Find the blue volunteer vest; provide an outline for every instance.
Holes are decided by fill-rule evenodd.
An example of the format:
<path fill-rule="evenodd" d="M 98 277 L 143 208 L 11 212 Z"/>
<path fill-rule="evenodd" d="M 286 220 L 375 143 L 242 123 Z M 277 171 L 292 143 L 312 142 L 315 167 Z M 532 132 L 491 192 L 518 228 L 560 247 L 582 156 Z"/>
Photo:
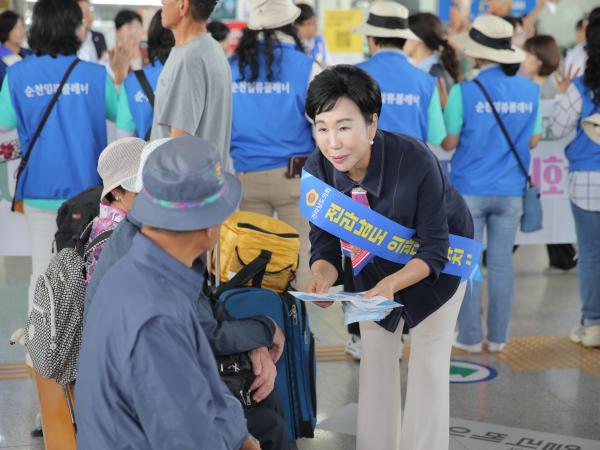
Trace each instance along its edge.
<path fill-rule="evenodd" d="M 380 87 L 382 95 L 382 108 L 378 128 L 388 131 L 401 133 L 427 142 L 428 120 L 428 110 L 436 85 L 435 79 L 410 63 L 405 55 L 398 51 L 382 50 L 368 60 L 356 66 L 364 70 L 376 80 Z"/>
<path fill-rule="evenodd" d="M 235 57 L 230 60 L 233 81 L 232 90 L 233 103 L 231 153 L 236 171 L 241 172 L 250 172 L 268 170 L 287 166 L 289 158 L 294 155 L 309 155 L 315 148 L 311 126 L 305 116 L 304 111 L 310 73 L 314 60 L 290 44 L 282 43 L 280 49 L 276 49 L 273 67 L 274 79 L 268 82 L 265 58 L 261 44 L 259 48 L 259 76 L 255 82 L 241 81 L 238 61 Z"/>
<path fill-rule="evenodd" d="M 105 95 L 106 69 L 100 65 L 81 61 L 73 70 L 34 147 L 32 155 L 19 181 L 16 198 L 59 200 L 70 198 L 88 188 L 101 183 L 97 170 L 98 156 L 107 144 L 105 116 Z M 58 85 L 75 56 L 59 56 L 55 58 L 46 55 L 29 57 L 9 68 L 7 73 L 11 99 L 18 121 L 18 133 L 23 149 L 27 148 Z"/>
<path fill-rule="evenodd" d="M 478 86 L 472 80 L 460 83 L 463 107 L 463 125 L 458 146 L 452 160 L 451 181 L 463 195 L 493 196 L 520 196 L 524 194 L 526 179 L 519 167 L 518 163 L 496 121 L 490 106 Z M 529 141 L 533 131 L 539 106 L 539 87 L 534 83 L 519 76 L 507 76 L 499 66 L 483 70 L 477 77 L 488 91 L 525 166 L 529 168 L 530 156 Z"/>
<path fill-rule="evenodd" d="M 136 126 L 136 132 L 137 136 L 143 139 L 152 125 L 153 117 L 153 110 L 143 89 L 134 73 L 130 73 L 124 81 L 124 85 L 130 111 Z M 143 70 L 154 92 L 156 89 L 158 78 L 163 68 L 162 64 L 157 58 L 153 63 L 146 65 Z"/>
<path fill-rule="evenodd" d="M 566 155 L 569 161 L 569 171 L 600 171 L 600 145 L 592 141 L 585 133 L 581 124 L 581 120 L 577 122 L 577 132 L 576 136 L 566 148 Z M 582 107 L 581 118 L 585 118 L 595 113 L 600 112 L 600 106 L 593 103 L 591 91 L 584 85 L 584 77 L 580 76 L 572 82 L 578 90 L 582 98 Z"/>

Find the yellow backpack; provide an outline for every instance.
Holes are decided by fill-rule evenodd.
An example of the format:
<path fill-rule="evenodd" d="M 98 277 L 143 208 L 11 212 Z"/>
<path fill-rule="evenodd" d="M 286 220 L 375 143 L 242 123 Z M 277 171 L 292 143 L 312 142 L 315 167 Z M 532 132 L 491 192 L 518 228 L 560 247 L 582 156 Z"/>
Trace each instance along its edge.
<path fill-rule="evenodd" d="M 268 216 L 251 212 L 239 211 L 226 220 L 222 225 L 220 239 L 220 274 L 221 282 L 227 282 L 241 270 L 261 255 L 265 251 L 272 253 L 269 261 L 260 287 L 279 292 L 285 291 L 294 279 L 298 266 L 299 250 L 300 244 L 298 231 L 286 223 Z M 213 276 L 216 265 L 216 252 L 213 252 L 213 262 L 212 266 Z"/>

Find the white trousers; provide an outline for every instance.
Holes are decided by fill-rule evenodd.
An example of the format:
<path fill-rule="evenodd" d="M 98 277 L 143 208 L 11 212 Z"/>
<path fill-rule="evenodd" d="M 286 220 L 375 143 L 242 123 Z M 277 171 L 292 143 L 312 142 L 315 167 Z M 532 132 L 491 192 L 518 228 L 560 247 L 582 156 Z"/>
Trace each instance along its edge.
<path fill-rule="evenodd" d="M 395 333 L 390 333 L 373 322 L 360 322 L 362 352 L 360 366 L 358 416 L 357 423 L 357 450 L 449 450 L 449 364 L 455 326 L 467 283 L 461 283 L 455 295 L 439 309 L 410 330 L 410 357 L 408 363 L 407 398 L 402 422 L 401 403 L 400 361 L 402 346 L 401 338 L 403 326 L 402 320 Z"/>
<path fill-rule="evenodd" d="M 44 273 L 54 253 L 52 253 L 54 237 L 57 230 L 56 219 L 57 215 L 56 211 L 52 211 L 29 207 L 25 204 L 24 209 L 25 218 L 29 229 L 31 243 L 32 257 L 32 274 L 30 280 L 28 295 L 28 314 L 32 308 L 36 283 L 39 276 Z"/>

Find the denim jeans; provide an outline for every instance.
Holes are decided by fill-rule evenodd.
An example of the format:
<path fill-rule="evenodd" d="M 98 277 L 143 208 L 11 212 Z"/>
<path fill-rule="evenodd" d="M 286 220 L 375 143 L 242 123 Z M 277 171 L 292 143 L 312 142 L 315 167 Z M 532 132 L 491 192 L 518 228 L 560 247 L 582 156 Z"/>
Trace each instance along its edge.
<path fill-rule="evenodd" d="M 579 284 L 580 295 L 582 304 L 582 323 L 587 326 L 596 325 L 600 325 L 600 212 L 585 210 L 571 203 L 575 223 L 579 254 L 577 267 Z"/>
<path fill-rule="evenodd" d="M 496 343 L 505 343 L 508 339 L 509 325 L 514 297 L 514 278 L 512 260 L 512 251 L 521 216 L 523 212 L 523 197 L 509 196 L 463 196 L 468 206 L 474 221 L 475 239 L 483 242 L 484 226 L 487 233 L 488 312 L 487 319 L 487 340 Z M 483 341 L 481 283 L 477 282 L 470 282 L 458 317 L 458 341 L 463 344 L 472 345 Z"/>

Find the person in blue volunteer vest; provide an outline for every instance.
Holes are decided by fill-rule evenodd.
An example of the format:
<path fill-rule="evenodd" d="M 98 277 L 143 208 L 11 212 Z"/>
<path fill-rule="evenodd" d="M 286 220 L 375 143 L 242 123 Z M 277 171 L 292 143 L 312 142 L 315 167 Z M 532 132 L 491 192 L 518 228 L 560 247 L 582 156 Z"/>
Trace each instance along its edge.
<path fill-rule="evenodd" d="M 15 63 L 28 56 L 32 53 L 30 50 L 22 47 L 26 39 L 26 35 L 24 23 L 22 17 L 18 14 L 10 10 L 6 10 L 0 14 L 0 83 L 1 83 L 7 68 Z"/>
<path fill-rule="evenodd" d="M 256 0 L 252 4 L 248 25 L 231 60 L 233 104 L 231 148 L 230 153 L 243 185 L 243 196 L 240 209 L 265 214 L 271 216 L 276 212 L 278 217 L 299 231 L 301 240 L 300 267 L 297 278 L 298 286 L 302 287 L 307 280 L 308 242 L 308 226 L 298 210 L 298 201 L 300 188 L 299 169 L 299 157 L 307 157 L 315 149 L 311 125 L 304 113 L 305 100 L 309 82 L 320 69 L 317 63 L 303 52 L 301 43 L 293 24 L 301 11 L 289 0 Z"/>
<path fill-rule="evenodd" d="M 125 80 L 119 96 L 116 125 L 118 130 L 119 137 L 135 135 L 148 140 L 152 126 L 153 116 L 153 108 L 135 73 L 130 73 Z M 154 14 L 148 30 L 148 57 L 151 62 L 143 68 L 143 72 L 151 88 L 155 90 L 159 76 L 175 42 L 172 31 L 163 27 L 161 21 L 161 9 Z"/>
<path fill-rule="evenodd" d="M 563 79 L 558 84 L 559 90 L 565 93 L 557 97 L 557 104 L 553 111 L 552 132 L 557 139 L 575 131 L 575 137 L 568 145 L 565 152 L 569 163 L 569 191 L 577 238 L 579 255 L 577 266 L 582 312 L 581 323 L 572 330 L 570 339 L 587 347 L 600 347 L 600 137 L 599 128 L 600 98 L 600 17 L 590 21 L 586 29 L 586 48 L 588 56 L 583 75 L 573 80 Z"/>
<path fill-rule="evenodd" d="M 323 36 L 319 34 L 318 25 L 318 19 L 313 8 L 309 4 L 297 3 L 298 8 L 301 10 L 301 13 L 294 23 L 296 27 L 303 44 L 305 53 L 313 58 L 323 67 L 328 66 L 328 56 L 327 47 Z"/>
<path fill-rule="evenodd" d="M 526 178 L 508 144 L 483 93 L 474 81 L 466 81 L 454 86 L 450 92 L 444 113 L 448 135 L 441 146 L 446 150 L 457 149 L 452 159 L 450 179 L 466 200 L 475 223 L 475 239 L 482 242 L 485 228 L 487 233 L 488 298 L 487 330 L 488 351 L 501 352 L 508 340 L 512 304 L 514 297 L 514 278 L 512 266 L 512 250 L 523 209 L 523 197 L 526 185 Z M 507 74 L 514 73 L 514 65 L 525 60 L 525 53 L 511 44 L 513 28 L 509 23 L 498 17 L 488 15 L 478 17 L 468 33 L 454 37 L 454 42 L 469 56 L 474 58 L 480 70 L 477 78 L 489 94 L 526 169 L 530 161 L 530 149 L 536 147 L 541 131 L 540 89 L 536 84 L 521 77 Z M 482 308 L 481 283 L 475 282 L 469 288 L 461 309 L 455 347 L 477 354 L 482 351 L 483 334 L 481 314 Z"/>
<path fill-rule="evenodd" d="M 17 200 L 24 200 L 24 214 L 30 230 L 33 268 L 29 293 L 30 306 L 37 278 L 46 268 L 52 256 L 53 241 L 56 230 L 56 213 L 62 202 L 101 182 L 96 169 L 99 155 L 107 143 L 106 119 L 115 121 L 117 96 L 114 86 L 104 67 L 96 64 L 79 61 L 65 83 L 61 94 L 31 151 L 31 156 L 18 181 L 15 195 Z M 8 68 L 0 93 L 0 128 L 8 129 L 17 128 L 23 150 L 27 149 L 47 108 L 67 70 L 76 59 L 76 54 L 81 42 L 77 36 L 82 26 L 82 12 L 77 3 L 70 0 L 41 0 L 34 4 L 31 28 L 29 32 L 29 44 L 35 54 Z"/>
<path fill-rule="evenodd" d="M 383 1 L 374 3 L 371 7 L 366 22 L 353 31 L 367 36 L 371 58 L 357 66 L 377 80 L 382 92 L 382 109 L 379 126 L 383 130 L 401 133 L 439 145 L 446 135 L 439 95 L 436 85 L 436 79 L 413 65 L 408 59 L 403 49 L 407 40 L 420 40 L 409 28 L 408 9 L 395 2 Z"/>
<path fill-rule="evenodd" d="M 468 238 L 473 237 L 473 222 L 465 202 L 446 178 L 436 157 L 423 142 L 409 136 L 377 129 L 382 107 L 381 91 L 375 80 L 356 66 L 338 65 L 325 70 L 314 79 L 309 88 L 305 112 L 315 123 L 317 148 L 305 165 L 306 172 L 372 210 L 379 218 L 368 216 L 368 223 L 388 218 L 397 224 L 416 230 L 419 242 L 413 257 L 405 266 L 369 253 L 371 260 L 357 273 L 354 265 L 354 283 L 358 292 L 367 291 L 366 297 L 382 296 L 405 305 L 378 322 L 361 321 L 362 351 L 360 367 L 357 431 L 357 450 L 418 450 L 447 449 L 449 444 L 449 367 L 453 333 L 466 285 L 459 277 L 441 272 L 448 261 L 450 233 Z M 315 293 L 325 293 L 342 279 L 341 235 L 332 235 L 316 224 L 311 223 L 311 279 L 306 290 Z M 408 372 L 408 385 L 403 424 L 401 418 L 400 367 L 399 362 L 402 346 L 401 336 L 405 324 L 410 329 L 411 351 Z M 310 189 L 301 201 L 309 204 Z M 353 255 L 365 252 L 351 246 Z M 330 306 L 328 302 L 319 302 L 319 306 Z M 309 179 L 305 173 L 303 184 Z"/>

